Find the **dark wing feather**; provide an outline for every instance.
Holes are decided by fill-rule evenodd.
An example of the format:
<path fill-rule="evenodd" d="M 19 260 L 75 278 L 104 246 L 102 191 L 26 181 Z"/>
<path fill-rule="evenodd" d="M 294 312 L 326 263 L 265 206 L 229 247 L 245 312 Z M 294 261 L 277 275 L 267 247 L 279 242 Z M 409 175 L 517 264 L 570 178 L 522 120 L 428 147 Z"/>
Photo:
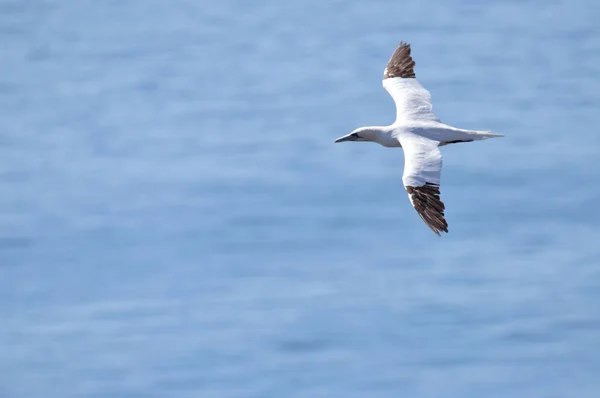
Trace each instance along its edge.
<path fill-rule="evenodd" d="M 386 69 L 384 71 L 383 79 L 399 77 L 404 78 L 416 78 L 414 70 L 415 63 L 411 56 L 411 49 L 409 44 L 402 42 L 400 43 L 388 62 Z"/>
<path fill-rule="evenodd" d="M 448 225 L 444 215 L 445 206 L 440 197 L 439 185 L 427 183 L 425 185 L 416 187 L 412 186 L 406 186 L 406 189 L 410 197 L 412 203 L 417 212 L 424 222 L 439 236 L 442 231 L 448 233 Z"/>

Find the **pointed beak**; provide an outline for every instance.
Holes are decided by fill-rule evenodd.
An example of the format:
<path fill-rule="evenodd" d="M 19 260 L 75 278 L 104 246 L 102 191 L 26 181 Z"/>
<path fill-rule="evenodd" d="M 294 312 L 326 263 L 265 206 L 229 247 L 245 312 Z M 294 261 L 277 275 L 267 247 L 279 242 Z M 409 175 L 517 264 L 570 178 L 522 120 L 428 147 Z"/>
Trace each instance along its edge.
<path fill-rule="evenodd" d="M 352 133 L 347 135 L 336 139 L 334 142 L 334 143 L 338 143 L 348 141 L 353 141 L 357 139 L 357 135 Z"/>

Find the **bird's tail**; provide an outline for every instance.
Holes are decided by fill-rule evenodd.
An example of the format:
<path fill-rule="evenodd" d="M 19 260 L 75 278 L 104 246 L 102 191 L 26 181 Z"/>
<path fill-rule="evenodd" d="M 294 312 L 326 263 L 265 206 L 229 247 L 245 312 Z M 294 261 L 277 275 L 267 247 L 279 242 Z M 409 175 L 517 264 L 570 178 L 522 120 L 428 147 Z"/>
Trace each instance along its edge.
<path fill-rule="evenodd" d="M 493 138 L 504 137 L 504 135 L 491 133 L 490 131 L 470 130 L 469 132 L 470 134 L 478 137 L 478 139 L 485 140 L 483 139 Z"/>

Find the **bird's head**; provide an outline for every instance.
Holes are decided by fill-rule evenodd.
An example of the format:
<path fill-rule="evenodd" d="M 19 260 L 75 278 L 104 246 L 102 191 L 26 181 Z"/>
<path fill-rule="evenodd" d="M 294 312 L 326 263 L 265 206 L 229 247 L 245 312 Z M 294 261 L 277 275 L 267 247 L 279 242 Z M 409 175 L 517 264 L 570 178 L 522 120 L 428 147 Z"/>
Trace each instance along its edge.
<path fill-rule="evenodd" d="M 348 141 L 359 141 L 357 142 L 366 141 L 375 141 L 377 133 L 374 129 L 367 127 L 361 127 L 348 134 L 344 136 L 340 137 L 334 141 L 336 143 Z"/>

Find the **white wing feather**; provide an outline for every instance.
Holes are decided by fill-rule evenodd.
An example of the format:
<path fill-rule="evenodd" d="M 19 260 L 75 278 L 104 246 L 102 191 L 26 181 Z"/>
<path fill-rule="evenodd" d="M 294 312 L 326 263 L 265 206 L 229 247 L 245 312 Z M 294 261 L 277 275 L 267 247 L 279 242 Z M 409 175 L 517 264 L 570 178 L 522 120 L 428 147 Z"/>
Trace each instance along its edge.
<path fill-rule="evenodd" d="M 403 176 L 403 185 L 416 187 L 425 185 L 426 183 L 439 185 L 440 181 L 442 164 L 442 155 L 438 147 L 439 142 L 424 137 L 412 135 L 404 135 L 400 138 L 400 142 L 404 151 L 405 159 L 405 164 Z"/>
<path fill-rule="evenodd" d="M 383 80 L 383 86 L 388 92 L 395 102 L 397 114 L 396 117 L 396 123 L 401 123 L 408 120 L 435 121 L 439 122 L 439 120 L 432 110 L 431 96 L 428 90 L 422 87 L 416 78 L 406 78 L 396 77 Z"/>

